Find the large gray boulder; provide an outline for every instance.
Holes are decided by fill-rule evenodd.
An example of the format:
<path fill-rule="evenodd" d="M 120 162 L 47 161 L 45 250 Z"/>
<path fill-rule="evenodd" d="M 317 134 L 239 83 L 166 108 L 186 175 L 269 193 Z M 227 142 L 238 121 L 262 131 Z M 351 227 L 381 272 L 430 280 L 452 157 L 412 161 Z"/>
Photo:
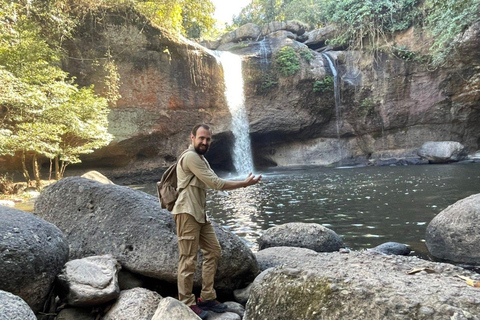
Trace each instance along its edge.
<path fill-rule="evenodd" d="M 251 23 L 246 23 L 248 24 L 243 25 L 236 29 L 222 36 L 220 43 L 223 45 L 229 43 L 236 43 L 244 40 L 251 39 L 256 40 L 261 33 L 261 30 L 259 26 L 255 24 Z"/>
<path fill-rule="evenodd" d="M 464 146 L 461 143 L 452 141 L 431 141 L 423 144 L 421 148 L 418 151 L 418 155 L 423 158 L 427 159 L 430 163 L 443 163 L 459 161 L 466 158 L 468 154 L 468 152 Z"/>
<path fill-rule="evenodd" d="M 133 288 L 135 289 L 125 290 L 121 292 L 119 297 L 108 312 L 101 320 L 151 320 L 162 298 L 158 293 L 144 288 Z"/>
<path fill-rule="evenodd" d="M 294 34 L 295 34 L 295 39 L 297 35 L 299 36 L 304 34 L 308 29 L 308 25 L 298 21 L 290 20 L 292 21 L 283 22 L 279 22 L 275 21 L 268 23 L 263 26 L 261 30 L 261 34 L 265 36 L 275 32 L 283 30 L 288 31 Z"/>
<path fill-rule="evenodd" d="M 20 297 L 27 302 L 34 312 L 40 312 L 56 277 L 68 259 L 68 245 L 64 235 L 56 226 L 29 213 L 11 208 L 0 206 L 0 289 L 10 292 Z"/>
<path fill-rule="evenodd" d="M 265 231 L 258 240 L 260 250 L 271 247 L 279 247 L 283 246 L 290 247 L 296 247 L 307 248 L 319 252 L 330 252 L 337 251 L 343 247 L 343 241 L 335 232 L 319 224 L 311 223 L 288 223 L 282 225 L 270 228 Z"/>
<path fill-rule="evenodd" d="M 460 200 L 446 208 L 433 218 L 427 227 L 426 234 L 426 244 L 429 251 L 435 257 L 456 262 L 472 264 L 480 264 L 480 234 L 479 230 L 480 220 L 480 194 L 476 194 Z"/>
<path fill-rule="evenodd" d="M 72 260 L 67 262 L 61 273 L 58 276 L 58 281 L 65 292 L 65 301 L 72 306 L 89 306 L 102 304 L 112 300 L 118 297 L 120 293 L 118 281 L 118 273 L 121 267 L 111 255 L 104 256 L 95 256 L 79 259 Z"/>
<path fill-rule="evenodd" d="M 56 224 L 66 235 L 70 244 L 71 258 L 80 258 L 88 256 L 110 254 L 119 261 L 122 267 L 135 273 L 159 279 L 172 283 L 177 283 L 178 246 L 174 221 L 170 212 L 160 209 L 158 198 L 139 191 L 116 185 L 103 184 L 79 177 L 72 177 L 63 179 L 46 188 L 36 201 L 34 210 L 37 215 Z M 232 233 L 216 225 L 215 230 L 222 249 L 222 255 L 220 259 L 216 276 L 216 289 L 221 290 L 232 290 L 243 286 L 245 282 L 251 282 L 258 272 L 258 266 L 254 255 L 242 240 Z M 195 278 L 195 286 L 201 286 L 201 270 L 202 257 L 200 257 Z"/>
<path fill-rule="evenodd" d="M 304 43 L 307 45 L 312 46 L 316 46 L 320 45 L 321 46 L 325 45 L 326 41 L 334 38 L 337 31 L 336 27 L 332 26 L 326 26 L 326 27 L 315 29 L 306 33 L 307 40 Z"/>
<path fill-rule="evenodd" d="M 478 280 L 480 275 L 449 264 L 426 261 L 416 257 L 385 255 L 369 251 L 353 252 L 347 253 L 311 253 L 308 257 L 293 259 L 287 254 L 282 258 L 278 256 L 277 261 L 283 265 L 266 273 L 262 280 L 254 284 L 246 308 L 245 320 L 289 320 L 293 319 L 312 320 L 325 320 L 384 319 L 432 319 L 440 320 L 463 319 L 479 320 L 480 311 L 480 299 L 478 289 L 467 285 L 457 274 Z"/>
<path fill-rule="evenodd" d="M 35 314 L 24 300 L 17 296 L 11 293 L 6 291 L 0 290 L 0 320 L 36 320 Z"/>

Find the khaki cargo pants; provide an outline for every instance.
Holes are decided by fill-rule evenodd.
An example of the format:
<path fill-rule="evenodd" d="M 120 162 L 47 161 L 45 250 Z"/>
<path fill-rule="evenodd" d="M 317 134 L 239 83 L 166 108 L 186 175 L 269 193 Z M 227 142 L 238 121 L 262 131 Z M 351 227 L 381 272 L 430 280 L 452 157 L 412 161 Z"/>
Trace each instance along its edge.
<path fill-rule="evenodd" d="M 204 258 L 202 269 L 202 290 L 200 296 L 202 300 L 211 300 L 216 299 L 216 293 L 214 289 L 214 279 L 217 268 L 218 260 L 221 254 L 221 248 L 214 231 L 214 227 L 208 222 L 202 224 L 197 222 L 192 215 L 186 213 L 174 214 L 177 232 L 179 249 L 178 280 L 178 290 L 179 300 L 189 306 L 196 305 L 195 296 L 192 292 L 193 286 L 194 274 L 196 269 L 198 248 L 202 250 Z"/>

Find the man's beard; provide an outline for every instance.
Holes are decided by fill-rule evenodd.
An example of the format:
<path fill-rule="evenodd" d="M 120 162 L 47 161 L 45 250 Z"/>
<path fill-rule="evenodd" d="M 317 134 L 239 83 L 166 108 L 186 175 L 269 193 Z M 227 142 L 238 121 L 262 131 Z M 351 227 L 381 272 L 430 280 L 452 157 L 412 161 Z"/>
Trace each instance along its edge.
<path fill-rule="evenodd" d="M 209 148 L 209 146 L 203 145 L 198 145 L 194 147 L 196 152 L 201 155 L 202 155 L 206 154 Z"/>

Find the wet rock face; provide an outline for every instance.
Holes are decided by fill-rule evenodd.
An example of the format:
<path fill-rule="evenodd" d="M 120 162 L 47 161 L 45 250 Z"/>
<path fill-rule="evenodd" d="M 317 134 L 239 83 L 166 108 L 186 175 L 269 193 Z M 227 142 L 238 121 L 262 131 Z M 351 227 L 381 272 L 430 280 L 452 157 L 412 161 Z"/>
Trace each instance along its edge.
<path fill-rule="evenodd" d="M 105 184 L 79 177 L 65 178 L 46 188 L 35 202 L 34 214 L 56 224 L 65 234 L 70 244 L 71 258 L 77 259 L 94 255 L 111 254 L 126 269 L 135 273 L 177 284 L 178 244 L 174 220 L 170 212 L 160 209 L 158 198 L 130 188 L 109 184 Z M 242 240 L 232 233 L 225 230 L 219 226 L 215 226 L 217 237 L 222 248 L 222 255 L 219 262 L 215 283 L 217 290 L 235 290 L 254 278 L 258 272 L 258 266 L 254 255 Z M 203 259 L 199 258 L 194 282 L 197 287 L 201 285 L 201 266 Z"/>
<path fill-rule="evenodd" d="M 36 312 L 41 311 L 55 278 L 67 261 L 68 257 L 68 244 L 65 236 L 56 226 L 29 213 L 18 210 L 0 206 L 0 289 L 10 292 L 22 298 Z"/>
<path fill-rule="evenodd" d="M 428 224 L 425 238 L 427 247 L 430 253 L 437 258 L 467 264 L 480 264 L 480 252 L 478 249 L 480 246 L 480 237 L 477 227 L 479 222 L 480 212 L 480 194 L 476 194 L 456 202 L 441 212 Z"/>

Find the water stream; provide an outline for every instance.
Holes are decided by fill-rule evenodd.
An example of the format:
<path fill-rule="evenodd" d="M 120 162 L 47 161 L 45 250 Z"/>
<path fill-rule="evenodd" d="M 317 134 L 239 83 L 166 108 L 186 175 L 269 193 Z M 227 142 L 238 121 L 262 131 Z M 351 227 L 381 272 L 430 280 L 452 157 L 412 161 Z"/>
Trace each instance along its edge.
<path fill-rule="evenodd" d="M 342 149 L 340 143 L 340 128 L 341 110 L 340 112 L 341 105 L 340 90 L 339 81 L 339 77 L 334 63 L 330 56 L 326 53 L 322 53 L 322 54 L 328 62 L 333 75 L 334 83 L 334 99 L 335 103 L 336 125 L 336 129 L 338 144 L 338 152 L 340 160 L 343 159 Z"/>
<path fill-rule="evenodd" d="M 219 59 L 224 71 L 225 91 L 225 95 L 232 118 L 232 132 L 235 139 L 233 151 L 233 162 L 238 175 L 247 175 L 254 170 L 251 148 L 249 125 L 247 114 L 245 106 L 244 87 L 242 71 L 242 61 L 240 56 L 227 52 L 218 52 Z"/>
<path fill-rule="evenodd" d="M 271 54 L 271 50 L 269 46 L 268 40 L 265 39 L 259 42 L 258 41 L 260 48 L 259 52 L 260 58 L 260 68 L 261 66 L 262 73 L 266 73 L 268 69 L 269 61 L 270 63 L 269 57 Z"/>

